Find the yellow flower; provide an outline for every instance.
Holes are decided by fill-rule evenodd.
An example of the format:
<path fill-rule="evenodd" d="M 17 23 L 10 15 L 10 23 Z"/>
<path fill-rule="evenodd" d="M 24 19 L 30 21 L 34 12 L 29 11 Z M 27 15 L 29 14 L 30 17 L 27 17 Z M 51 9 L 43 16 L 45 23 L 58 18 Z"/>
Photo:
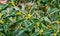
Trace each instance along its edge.
<path fill-rule="evenodd" d="M 6 14 L 10 14 L 10 12 L 6 12 Z"/>
<path fill-rule="evenodd" d="M 41 29 L 40 31 L 42 34 L 43 30 L 43 29 Z"/>
<path fill-rule="evenodd" d="M 27 9 L 29 10 L 31 7 L 29 5 Z"/>
<path fill-rule="evenodd" d="M 31 15 L 29 13 L 26 18 L 26 19 L 30 19 L 31 17 Z"/>
<path fill-rule="evenodd" d="M 55 34 L 54 32 L 54 36 L 57 36 L 56 32 Z"/>
<path fill-rule="evenodd" d="M 21 12 L 17 12 L 16 15 L 21 15 L 22 13 Z"/>
<path fill-rule="evenodd" d="M 47 6 L 45 8 L 47 11 L 49 7 Z"/>
<path fill-rule="evenodd" d="M 43 29 L 39 30 L 40 35 L 42 35 L 43 31 Z"/>
<path fill-rule="evenodd" d="M 16 18 L 13 18 L 13 22 L 15 23 L 16 22 Z"/>
<path fill-rule="evenodd" d="M 51 28 L 51 25 L 49 23 L 46 28 L 49 29 Z"/>
<path fill-rule="evenodd" d="M 0 17 L 1 19 L 2 15 L 0 12 Z"/>
<path fill-rule="evenodd" d="M 23 29 L 23 26 L 20 26 L 20 29 Z"/>
<path fill-rule="evenodd" d="M 38 21 L 36 25 L 39 26 L 39 22 Z"/>
<path fill-rule="evenodd" d="M 10 3 L 14 6 L 15 6 L 15 3 L 13 2 Z"/>
<path fill-rule="evenodd" d="M 2 20 L 0 20 L 0 23 L 3 24 L 5 22 Z"/>
<path fill-rule="evenodd" d="M 60 24 L 60 21 L 56 21 L 57 24 Z"/>

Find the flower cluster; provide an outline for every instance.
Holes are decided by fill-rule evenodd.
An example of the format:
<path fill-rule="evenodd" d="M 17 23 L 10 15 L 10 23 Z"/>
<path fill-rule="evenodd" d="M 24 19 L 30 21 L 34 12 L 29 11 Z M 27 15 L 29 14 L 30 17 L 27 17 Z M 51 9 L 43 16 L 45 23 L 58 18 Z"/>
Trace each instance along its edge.
<path fill-rule="evenodd" d="M 60 1 L 58 0 L 0 0 L 0 36 L 60 36 Z"/>

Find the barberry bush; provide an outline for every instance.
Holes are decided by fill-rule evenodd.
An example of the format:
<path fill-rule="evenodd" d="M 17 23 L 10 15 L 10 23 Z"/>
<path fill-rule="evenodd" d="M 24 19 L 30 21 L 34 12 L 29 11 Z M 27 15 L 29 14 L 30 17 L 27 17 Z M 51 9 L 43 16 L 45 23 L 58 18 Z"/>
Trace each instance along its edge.
<path fill-rule="evenodd" d="M 0 36 L 60 36 L 60 0 L 0 0 Z"/>

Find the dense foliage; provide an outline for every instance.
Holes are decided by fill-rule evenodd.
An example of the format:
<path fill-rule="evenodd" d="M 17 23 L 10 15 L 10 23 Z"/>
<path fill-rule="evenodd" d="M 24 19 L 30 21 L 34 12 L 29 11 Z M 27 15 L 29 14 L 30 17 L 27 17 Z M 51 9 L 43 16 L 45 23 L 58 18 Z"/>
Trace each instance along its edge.
<path fill-rule="evenodd" d="M 0 0 L 0 36 L 60 36 L 60 0 Z"/>

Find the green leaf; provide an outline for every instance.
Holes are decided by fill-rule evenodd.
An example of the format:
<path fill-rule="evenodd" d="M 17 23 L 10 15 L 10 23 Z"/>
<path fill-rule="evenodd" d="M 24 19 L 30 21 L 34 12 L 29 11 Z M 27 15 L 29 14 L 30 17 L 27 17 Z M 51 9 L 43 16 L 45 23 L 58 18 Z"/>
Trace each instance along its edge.
<path fill-rule="evenodd" d="M 44 20 L 49 23 L 51 23 L 50 19 L 48 17 L 44 17 Z"/>

